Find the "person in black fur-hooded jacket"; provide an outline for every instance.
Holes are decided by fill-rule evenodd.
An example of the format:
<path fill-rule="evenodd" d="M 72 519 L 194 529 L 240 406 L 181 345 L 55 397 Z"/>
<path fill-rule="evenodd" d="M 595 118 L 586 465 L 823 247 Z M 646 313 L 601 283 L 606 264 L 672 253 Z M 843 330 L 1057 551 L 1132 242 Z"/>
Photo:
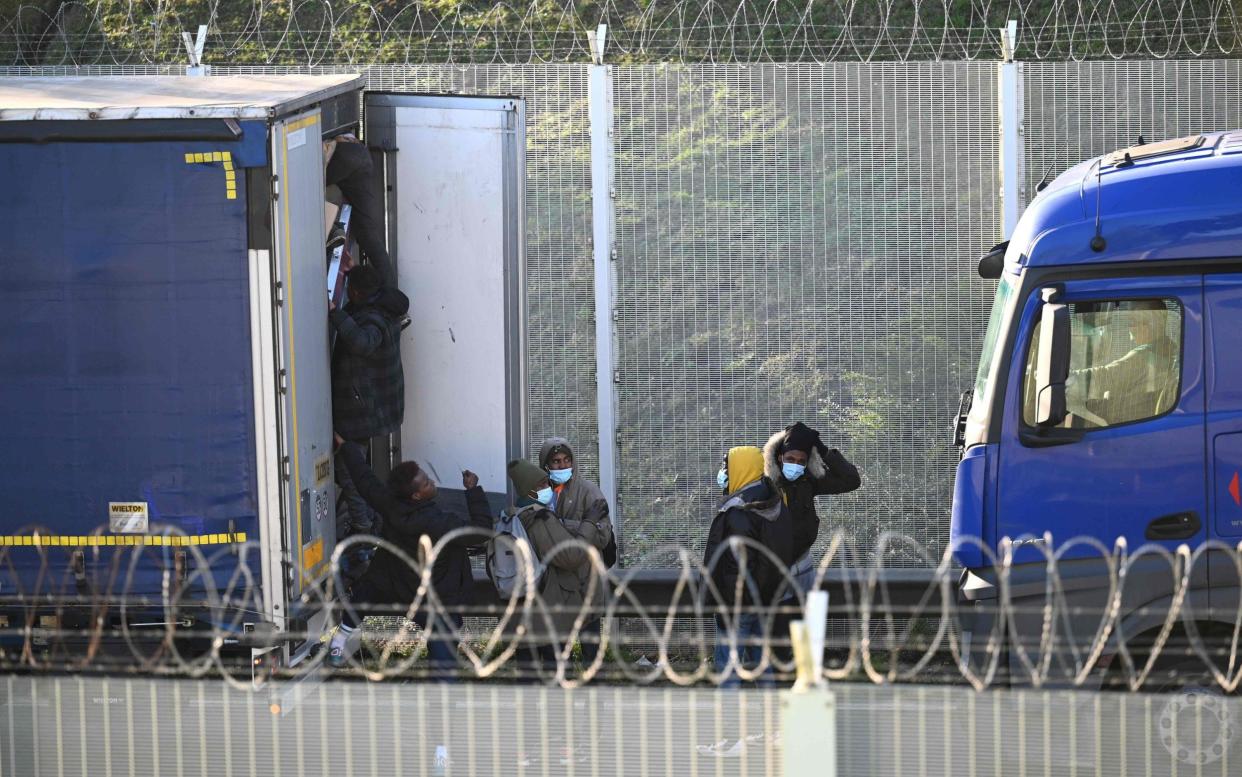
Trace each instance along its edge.
<path fill-rule="evenodd" d="M 816 566 L 809 553 L 818 536 L 820 522 L 815 503 L 816 496 L 848 493 L 861 487 L 861 479 L 857 468 L 837 449 L 827 447 L 816 430 L 797 422 L 772 435 L 764 447 L 764 474 L 780 491 L 793 519 L 795 565 L 793 576 L 805 591 L 813 584 Z M 781 612 L 776 619 L 774 633 L 788 635 L 788 622 L 798 616 L 791 612 Z M 776 653 L 786 661 L 791 655 L 787 645 L 778 639 Z M 791 593 L 781 605 L 786 609 L 797 606 L 797 597 Z"/>
<path fill-rule="evenodd" d="M 859 488 L 862 483 L 858 470 L 837 448 L 830 449 L 822 442 L 819 432 L 797 422 L 772 435 L 764 447 L 764 473 L 781 491 L 794 519 L 795 529 L 795 556 L 800 558 L 810 551 L 818 536 L 819 520 L 815 503 L 816 496 L 848 493 Z"/>

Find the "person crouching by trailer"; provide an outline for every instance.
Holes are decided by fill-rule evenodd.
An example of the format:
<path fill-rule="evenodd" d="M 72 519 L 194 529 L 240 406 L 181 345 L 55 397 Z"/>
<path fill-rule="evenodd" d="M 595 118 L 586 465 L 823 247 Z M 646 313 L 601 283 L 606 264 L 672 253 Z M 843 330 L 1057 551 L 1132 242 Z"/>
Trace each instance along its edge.
<path fill-rule="evenodd" d="M 601 529 L 592 535 L 596 541 L 604 543 L 596 546 L 601 553 L 605 566 L 611 568 L 617 562 L 617 548 L 609 514 L 609 506 L 605 496 L 598 485 L 582 476 L 575 468 L 574 454 L 566 438 L 553 437 L 545 440 L 541 446 L 539 456 L 540 467 L 546 472 L 553 492 L 551 507 L 564 522 L 587 522 Z M 601 637 L 600 613 L 594 613 L 583 627 L 581 634 L 581 650 L 583 663 L 589 665 L 596 660 Z"/>
<path fill-rule="evenodd" d="M 861 481 L 857 468 L 847 460 L 839 450 L 828 448 L 822 441 L 819 432 L 797 422 L 772 435 L 764 447 L 764 469 L 766 477 L 777 486 L 792 516 L 794 531 L 794 556 L 796 560 L 792 575 L 804 594 L 813 586 L 817 568 L 809 553 L 818 538 L 819 522 L 815 501 L 816 496 L 848 493 L 860 487 Z M 775 650 L 782 661 L 792 661 L 792 651 L 789 642 L 789 623 L 802 617 L 795 612 L 799 602 L 795 591 L 787 589 L 774 625 Z"/>
<path fill-rule="evenodd" d="M 332 398 L 334 431 L 347 440 L 368 445 L 372 437 L 390 434 L 399 429 L 403 420 L 405 388 L 400 345 L 401 319 L 409 308 L 409 299 L 397 289 L 383 286 L 380 274 L 374 267 L 360 266 L 348 272 L 348 301 L 342 310 L 330 305 L 329 320 L 338 337 L 332 355 Z"/>
<path fill-rule="evenodd" d="M 413 620 L 428 633 L 428 653 L 432 673 L 449 680 L 456 665 L 456 635 L 462 626 L 462 609 L 474 603 L 474 584 L 467 548 L 483 544 L 491 533 L 493 523 L 486 497 L 475 474 L 467 470 L 463 474 L 468 519 L 444 510 L 436 502 L 437 486 L 416 462 L 406 461 L 393 468 L 386 484 L 380 482 L 365 461 L 361 446 L 340 440 L 340 456 L 359 493 L 382 518 L 381 538 L 396 546 L 417 563 L 420 557 L 419 542 L 424 535 L 434 544 L 455 529 L 470 527 L 480 530 L 458 538 L 441 548 L 432 566 L 432 586 L 441 608 L 433 617 L 425 608 L 416 613 Z M 353 587 L 350 598 L 354 607 L 345 609 L 339 629 L 330 642 L 328 664 L 338 668 L 348 660 L 347 642 L 361 622 L 359 608 L 398 604 L 401 615 L 414 599 L 420 584 L 420 572 L 381 545 L 361 579 Z"/>
<path fill-rule="evenodd" d="M 543 607 L 535 609 L 528 624 L 528 642 L 521 652 L 522 658 L 537 671 L 556 668 L 558 652 L 562 650 L 591 588 L 593 575 L 599 574 L 586 547 L 605 548 L 611 536 L 611 525 L 605 512 L 586 513 L 581 520 L 565 520 L 550 508 L 555 495 L 548 473 L 527 460 L 513 460 L 508 463 L 508 474 L 517 497 L 513 515 L 520 520 L 536 556 L 547 569 L 537 586 Z M 600 613 L 606 601 L 606 581 L 596 579 L 590 606 Z M 552 550 L 565 543 L 553 556 Z"/>
<path fill-rule="evenodd" d="M 715 607 L 724 607 L 716 615 L 717 640 L 713 660 L 715 671 L 722 672 L 729 668 L 731 648 L 736 649 L 738 660 L 744 668 L 753 669 L 760 663 L 770 611 L 783 587 L 784 571 L 795 560 L 793 520 L 779 490 L 764 474 L 763 453 L 756 446 L 739 446 L 729 450 L 717 475 L 717 483 L 725 496 L 710 525 L 704 556 L 704 564 L 720 597 L 719 601 L 708 602 Z M 741 680 L 731 671 L 722 681 L 722 686 L 736 686 Z M 729 548 L 731 538 L 746 539 L 748 543 Z M 775 556 L 774 560 L 763 549 Z"/>

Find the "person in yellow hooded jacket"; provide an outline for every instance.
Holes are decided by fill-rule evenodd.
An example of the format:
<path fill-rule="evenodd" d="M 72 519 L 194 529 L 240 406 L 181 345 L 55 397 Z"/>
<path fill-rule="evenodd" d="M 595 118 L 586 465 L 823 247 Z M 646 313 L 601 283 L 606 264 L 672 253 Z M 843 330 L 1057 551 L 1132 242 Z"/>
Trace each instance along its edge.
<path fill-rule="evenodd" d="M 729 450 L 717 475 L 717 483 L 725 495 L 712 520 L 705 549 L 704 563 L 729 615 L 729 621 L 717 614 L 717 643 L 714 655 L 715 670 L 724 671 L 728 665 L 731 645 L 730 620 L 736 636 L 739 658 L 744 666 L 752 667 L 759 662 L 766 623 L 771 619 L 764 610 L 775 605 L 788 589 L 784 571 L 795 561 L 793 520 L 778 488 L 764 475 L 764 453 L 756 446 L 739 446 Z M 748 541 L 744 547 L 729 547 L 734 536 Z M 759 545 L 771 552 L 774 559 L 753 545 Z"/>

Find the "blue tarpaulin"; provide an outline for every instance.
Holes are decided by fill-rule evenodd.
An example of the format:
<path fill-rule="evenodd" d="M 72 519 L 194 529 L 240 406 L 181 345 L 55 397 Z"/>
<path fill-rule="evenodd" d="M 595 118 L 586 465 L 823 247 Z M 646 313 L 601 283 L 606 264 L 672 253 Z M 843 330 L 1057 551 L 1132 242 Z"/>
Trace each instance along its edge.
<path fill-rule="evenodd" d="M 153 534 L 165 523 L 193 536 L 234 531 L 258 539 L 244 175 L 225 153 L 231 143 L 184 142 L 0 144 L 0 209 L 9 227 L 0 234 L 0 263 L 6 288 L 0 306 L 0 400 L 4 445 L 0 446 L 0 492 L 6 497 L 0 534 L 12 536 L 35 527 L 54 535 L 86 535 L 107 524 L 109 502 L 148 502 Z M 144 574 L 139 587 L 158 590 L 158 576 Z"/>

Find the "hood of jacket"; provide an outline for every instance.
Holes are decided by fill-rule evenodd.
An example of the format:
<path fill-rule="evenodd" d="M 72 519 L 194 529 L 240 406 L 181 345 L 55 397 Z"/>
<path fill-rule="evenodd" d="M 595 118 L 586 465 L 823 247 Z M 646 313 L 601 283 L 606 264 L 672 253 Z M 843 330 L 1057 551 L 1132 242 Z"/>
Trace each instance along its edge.
<path fill-rule="evenodd" d="M 568 440 L 562 437 L 550 437 L 544 440 L 540 448 L 538 461 L 541 469 L 548 469 L 548 460 L 555 448 L 562 447 L 569 451 L 571 457 L 573 457 L 573 452 Z"/>
<path fill-rule="evenodd" d="M 779 455 L 780 447 L 783 442 L 786 432 L 782 430 L 775 433 L 770 437 L 763 449 L 765 476 L 774 483 L 779 483 L 783 476 Z M 827 466 L 818 450 L 812 449 L 809 456 L 807 466 L 807 475 L 815 479 L 821 479 L 827 472 Z"/>
<path fill-rule="evenodd" d="M 718 513 L 723 513 L 735 508 L 739 508 L 755 514 L 768 521 L 776 521 L 785 505 L 780 492 L 766 476 L 761 479 L 745 487 L 739 492 L 729 495 L 720 506 Z"/>
<path fill-rule="evenodd" d="M 408 312 L 410 304 L 407 296 L 396 287 L 384 286 L 374 297 L 371 304 L 390 317 L 395 318 L 400 318 Z"/>

